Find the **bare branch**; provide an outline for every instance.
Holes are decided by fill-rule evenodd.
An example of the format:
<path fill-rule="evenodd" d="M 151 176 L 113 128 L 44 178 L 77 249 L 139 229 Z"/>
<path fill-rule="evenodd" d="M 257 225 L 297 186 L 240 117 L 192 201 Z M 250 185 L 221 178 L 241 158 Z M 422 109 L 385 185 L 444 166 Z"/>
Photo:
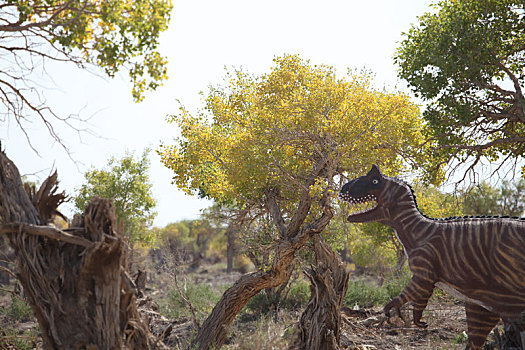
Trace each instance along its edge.
<path fill-rule="evenodd" d="M 77 236 L 71 234 L 62 230 L 49 226 L 40 226 L 28 224 L 18 223 L 8 223 L 0 226 L 0 234 L 15 234 L 21 232 L 27 233 L 28 234 L 40 236 L 81 246 L 86 247 L 91 247 L 94 243 L 84 238 Z"/>
<path fill-rule="evenodd" d="M 318 177 L 325 169 L 327 165 L 329 160 L 326 154 L 317 164 L 310 175 L 306 182 L 305 186 L 307 190 L 303 190 L 303 192 L 294 214 L 289 223 L 287 230 L 287 237 L 291 238 L 298 234 L 300 228 L 304 222 L 310 210 L 312 203 L 312 199 L 308 190 L 315 182 Z"/>
<path fill-rule="evenodd" d="M 285 239 L 287 230 L 281 211 L 276 199 L 277 193 L 276 195 L 275 190 L 269 189 L 266 192 L 266 205 L 269 212 L 273 220 L 279 231 L 281 237 Z"/>
<path fill-rule="evenodd" d="M 478 87 L 487 89 L 501 94 L 507 96 L 514 96 L 515 94 L 515 92 L 508 90 L 506 90 L 495 84 L 484 83 L 484 84 L 477 83 Z"/>
<path fill-rule="evenodd" d="M 525 99 L 521 88 L 519 79 L 500 61 L 496 65 L 503 70 L 513 82 L 516 94 L 517 97 L 519 101 L 524 101 Z"/>
<path fill-rule="evenodd" d="M 15 273 L 9 269 L 5 267 L 1 266 L 0 267 L 0 271 L 2 271 L 8 274 L 14 278 L 17 279 L 17 277 Z"/>

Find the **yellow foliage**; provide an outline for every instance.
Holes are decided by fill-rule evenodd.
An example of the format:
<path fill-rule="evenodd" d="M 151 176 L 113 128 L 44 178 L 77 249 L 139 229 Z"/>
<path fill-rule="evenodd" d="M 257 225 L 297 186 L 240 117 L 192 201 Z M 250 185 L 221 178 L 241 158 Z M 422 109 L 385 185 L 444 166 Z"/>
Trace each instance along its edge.
<path fill-rule="evenodd" d="M 351 178 L 366 172 L 372 163 L 379 164 L 387 174 L 398 172 L 408 157 L 421 157 L 417 150 L 423 139 L 419 109 L 403 94 L 374 90 L 368 75 L 352 75 L 338 79 L 333 68 L 328 66 L 314 66 L 296 56 L 288 55 L 274 59 L 275 64 L 269 73 L 257 77 L 240 71 L 230 72 L 227 77 L 227 85 L 212 88 L 206 98 L 204 111 L 195 116 L 182 107 L 180 114 L 167 119 L 180 127 L 181 136 L 174 145 L 163 145 L 159 151 L 163 163 L 175 172 L 174 181 L 178 187 L 191 194 L 199 193 L 215 200 L 259 201 L 263 197 L 265 188 L 278 188 L 282 197 L 294 201 L 300 194 L 305 181 L 323 156 L 336 164 L 333 168 L 336 173 L 344 173 Z M 323 174 L 308 190 L 312 197 L 318 196 L 328 184 L 321 180 L 330 174 Z"/>
<path fill-rule="evenodd" d="M 423 186 L 417 182 L 413 187 L 417 202 L 418 207 L 421 212 L 427 216 L 435 218 L 443 218 L 462 215 L 460 204 L 456 197 L 454 195 L 441 192 L 438 188 L 431 186 Z"/>

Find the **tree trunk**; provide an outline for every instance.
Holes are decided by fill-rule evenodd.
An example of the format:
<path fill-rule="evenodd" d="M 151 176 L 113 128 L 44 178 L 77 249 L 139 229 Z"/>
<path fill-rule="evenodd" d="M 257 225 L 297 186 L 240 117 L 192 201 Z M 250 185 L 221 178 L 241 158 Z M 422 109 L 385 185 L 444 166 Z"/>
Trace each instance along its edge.
<path fill-rule="evenodd" d="M 126 251 L 121 235 L 116 232 L 116 217 L 112 201 L 96 197 L 88 206 L 83 217 L 74 223 L 78 226 L 63 231 L 48 225 L 57 211 L 57 206 L 65 200 L 65 193 L 57 193 L 57 172 L 46 179 L 39 190 L 23 186 L 17 167 L 0 150 L 0 215 L 2 223 L 0 233 L 7 234 L 16 256 L 16 269 L 26 297 L 34 312 L 39 324 L 45 349 L 117 349 L 121 348 L 148 349 L 152 343 L 151 334 L 139 315 L 135 303 L 134 285 L 125 270 Z"/>
<path fill-rule="evenodd" d="M 265 205 L 279 233 L 280 238 L 271 267 L 268 272 L 260 271 L 244 275 L 230 288 L 226 291 L 200 329 L 192 344 L 192 348 L 196 347 L 199 349 L 220 348 L 225 341 L 228 328 L 235 317 L 251 298 L 263 289 L 275 287 L 287 281 L 292 271 L 296 253 L 304 246 L 311 236 L 320 233 L 328 224 L 334 215 L 330 206 L 330 195 L 327 187 L 319 202 L 323 215 L 309 222 L 306 221 L 313 201 L 308 190 L 303 191 L 294 213 L 287 222 L 283 216 L 277 200 L 279 195 L 277 190 L 268 187 L 266 191 L 266 201 Z M 328 163 L 336 160 L 327 158 L 320 159 L 305 184 L 306 189 L 315 183 L 315 179 L 326 169 Z"/>
<path fill-rule="evenodd" d="M 396 257 L 397 257 L 396 261 L 396 266 L 395 271 L 397 275 L 401 272 L 404 265 L 406 261 L 406 253 L 404 248 L 402 244 L 392 235 L 391 238 L 393 244 L 394 244 L 396 252 Z"/>
<path fill-rule="evenodd" d="M 227 243 L 227 273 L 230 274 L 233 270 L 233 263 L 235 255 L 236 250 L 235 241 L 236 235 L 236 231 L 232 224 L 228 227 L 226 231 Z"/>
<path fill-rule="evenodd" d="M 270 271 L 266 272 L 259 271 L 243 275 L 236 283 L 225 292 L 206 320 L 201 327 L 193 345 L 201 349 L 218 348 L 225 342 L 227 331 L 229 326 L 236 316 L 251 298 L 264 289 L 275 287 L 287 280 L 292 271 L 291 267 L 294 259 L 296 250 L 287 242 L 283 242 L 279 247 L 278 254 Z"/>
<path fill-rule="evenodd" d="M 328 223 L 333 215 L 327 208 L 327 212 L 320 217 L 316 222 L 301 230 L 290 239 L 281 241 L 278 246 L 276 255 L 273 261 L 271 269 L 267 272 L 260 271 L 251 273 L 244 275 L 231 287 L 226 291 L 200 329 L 198 335 L 191 346 L 201 349 L 219 348 L 225 342 L 227 331 L 229 326 L 236 316 L 251 298 L 264 289 L 275 287 L 287 281 L 293 269 L 293 264 L 297 251 L 304 246 L 312 234 L 319 233 Z"/>
<path fill-rule="evenodd" d="M 349 275 L 341 261 L 337 256 L 318 234 L 312 238 L 314 245 L 314 250 L 317 264 L 310 269 L 305 269 L 305 273 L 311 282 L 311 298 L 301 317 L 299 326 L 300 332 L 298 341 L 293 348 L 308 350 L 327 350 L 340 349 L 340 335 L 341 309 L 348 286 L 348 279 Z"/>
<path fill-rule="evenodd" d="M 14 262 L 14 257 L 11 253 L 12 251 L 8 245 L 7 240 L 2 236 L 0 236 L 0 285 L 9 285 L 10 280 L 12 273 L 9 269 L 9 264 Z"/>

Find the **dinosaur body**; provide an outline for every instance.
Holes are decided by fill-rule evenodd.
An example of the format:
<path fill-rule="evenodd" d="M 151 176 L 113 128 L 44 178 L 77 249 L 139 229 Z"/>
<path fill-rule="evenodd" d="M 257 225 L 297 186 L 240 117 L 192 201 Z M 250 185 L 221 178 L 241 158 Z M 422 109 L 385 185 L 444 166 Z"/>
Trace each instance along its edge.
<path fill-rule="evenodd" d="M 378 166 L 373 166 L 369 173 L 346 184 L 340 192 L 340 197 L 352 204 L 374 201 L 376 206 L 369 210 L 348 216 L 349 222 L 364 222 L 377 221 L 389 225 L 394 229 L 408 256 L 408 264 L 414 276 L 402 293 L 385 306 L 387 316 L 392 309 L 398 309 L 407 302 L 414 302 L 413 316 L 415 324 L 421 327 L 427 326 L 421 320 L 421 316 L 433 291 L 436 286 L 465 301 L 468 327 L 468 340 L 467 349 L 480 349 L 484 343 L 488 334 L 501 318 L 505 321 L 521 318 L 525 308 L 525 219 L 501 217 L 471 217 L 440 219 L 432 219 L 425 216 L 418 210 L 415 198 L 409 185 L 399 180 L 381 175 Z"/>

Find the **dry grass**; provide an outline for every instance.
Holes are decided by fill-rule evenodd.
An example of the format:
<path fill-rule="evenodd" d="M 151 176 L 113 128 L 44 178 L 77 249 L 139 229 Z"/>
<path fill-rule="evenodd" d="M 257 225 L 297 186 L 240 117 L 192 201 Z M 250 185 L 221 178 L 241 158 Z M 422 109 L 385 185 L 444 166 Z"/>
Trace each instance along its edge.
<path fill-rule="evenodd" d="M 21 350 L 26 350 L 40 348 L 41 344 L 39 329 L 30 307 L 21 296 L 3 290 L 0 294 L 0 349 Z"/>
<path fill-rule="evenodd" d="M 410 307 L 406 307 L 403 312 L 404 322 L 400 319 L 389 322 L 374 322 L 372 318 L 381 319 L 382 299 L 374 307 L 352 311 L 356 299 L 349 298 L 346 311 L 342 316 L 341 344 L 343 349 L 383 349 L 387 350 L 424 349 L 463 349 L 465 345 L 466 317 L 463 305 L 437 292 L 429 304 L 422 319 L 430 325 L 427 329 L 420 329 L 411 324 L 411 317 Z M 305 286 L 301 285 L 291 291 L 287 296 L 303 300 L 296 304 L 284 302 L 278 311 L 265 309 L 264 298 L 259 298 L 260 302 L 244 309 L 231 326 L 227 342 L 222 349 L 270 350 L 287 349 L 296 338 L 297 323 L 305 304 Z M 39 338 L 37 327 L 33 320 L 27 320 L 28 310 L 20 299 L 13 299 L 4 293 L 0 301 L 0 349 L 31 349 L 38 346 Z M 240 274 L 228 275 L 220 269 L 205 267 L 191 274 L 184 274 L 181 278 L 185 293 L 198 309 L 201 322 L 213 308 L 212 301 L 218 299 L 224 290 L 238 278 Z M 173 348 L 184 348 L 174 344 L 187 344 L 194 330 L 186 325 L 190 324 L 187 313 L 183 310 L 184 306 L 171 291 L 174 287 L 164 273 L 155 273 L 147 285 L 152 289 L 146 292 L 161 304 L 160 313 L 169 316 L 165 323 L 173 325 Z M 362 294 L 369 300 L 369 290 L 361 289 Z M 359 295 L 353 292 L 352 296 Z"/>
<path fill-rule="evenodd" d="M 222 349 L 255 350 L 288 349 L 295 336 L 296 324 L 301 313 L 281 310 L 277 314 L 272 313 L 251 321 L 245 322 L 241 320 L 235 322 L 230 332 L 229 343 Z"/>

